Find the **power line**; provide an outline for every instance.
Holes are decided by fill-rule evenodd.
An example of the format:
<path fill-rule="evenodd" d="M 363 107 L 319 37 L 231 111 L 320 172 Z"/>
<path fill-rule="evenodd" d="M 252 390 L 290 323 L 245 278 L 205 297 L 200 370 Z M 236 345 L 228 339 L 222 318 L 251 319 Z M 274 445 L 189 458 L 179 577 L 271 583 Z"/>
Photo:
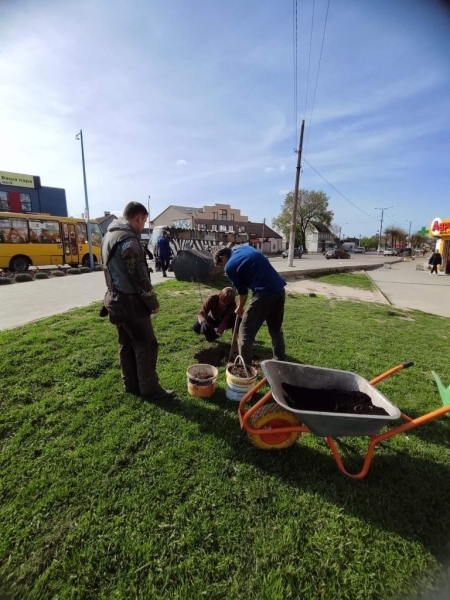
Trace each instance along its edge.
<path fill-rule="evenodd" d="M 362 209 L 348 198 L 342 193 L 322 175 L 316 168 L 311 165 L 307 159 L 303 157 L 303 161 L 307 163 L 329 186 L 337 193 L 358 210 L 364 214 L 374 220 L 374 216 L 368 213 Z"/>
<path fill-rule="evenodd" d="M 306 143 L 305 152 L 307 151 L 309 137 L 311 129 L 311 125 L 316 96 L 320 70 L 323 50 L 325 37 L 328 18 L 330 3 L 331 0 L 328 0 L 327 8 L 324 26 L 322 41 L 321 47 L 318 67 L 316 80 L 314 92 L 312 105 L 309 125 L 308 128 L 308 134 Z"/>
<path fill-rule="evenodd" d="M 309 48 L 308 69 L 307 80 L 306 91 L 305 106 L 305 110 L 304 114 L 306 119 L 308 97 L 309 87 L 310 72 L 311 60 L 312 42 L 313 38 L 314 18 L 315 6 L 315 0 L 313 0 L 313 5 L 311 25 L 310 44 Z"/>

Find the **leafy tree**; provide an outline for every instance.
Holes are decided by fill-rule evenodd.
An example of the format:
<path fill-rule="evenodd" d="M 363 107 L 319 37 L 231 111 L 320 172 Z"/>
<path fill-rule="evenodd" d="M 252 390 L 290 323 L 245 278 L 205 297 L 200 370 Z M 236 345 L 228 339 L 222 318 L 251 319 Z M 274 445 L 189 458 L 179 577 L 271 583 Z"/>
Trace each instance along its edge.
<path fill-rule="evenodd" d="M 374 235 L 375 236 L 367 237 L 363 237 L 361 240 L 361 245 L 366 248 L 376 248 L 378 247 L 378 243 L 379 241 L 378 236 Z"/>
<path fill-rule="evenodd" d="M 332 211 L 328 210 L 329 197 L 323 191 L 300 190 L 299 192 L 296 228 L 295 244 L 297 247 L 300 243 L 306 250 L 306 234 L 312 220 L 320 222 L 328 227 L 330 226 L 334 215 Z M 272 225 L 284 234 L 287 240 L 289 239 L 293 208 L 293 192 L 289 192 L 286 196 L 281 208 L 281 212 L 276 218 L 272 220 Z"/>
<path fill-rule="evenodd" d="M 411 246 L 414 247 L 418 248 L 422 247 L 426 244 L 427 240 L 427 237 L 423 235 L 419 232 L 416 233 L 411 235 Z"/>
<path fill-rule="evenodd" d="M 406 241 L 407 237 L 407 233 L 404 229 L 394 226 L 390 226 L 392 227 L 387 227 L 384 231 L 387 241 L 390 237 L 392 247 L 395 247 L 397 241 L 403 245 Z"/>

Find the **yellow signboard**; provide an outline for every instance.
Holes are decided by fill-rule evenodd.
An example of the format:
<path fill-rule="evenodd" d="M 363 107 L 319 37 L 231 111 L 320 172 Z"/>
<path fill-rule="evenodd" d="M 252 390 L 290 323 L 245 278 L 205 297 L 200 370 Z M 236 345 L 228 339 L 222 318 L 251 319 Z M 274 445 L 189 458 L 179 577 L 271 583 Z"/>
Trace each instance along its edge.
<path fill-rule="evenodd" d="M 34 188 L 34 179 L 32 175 L 22 174 L 7 172 L 0 171 L 0 184 L 21 187 Z"/>
<path fill-rule="evenodd" d="M 446 236 L 450 236 L 450 219 L 444 220 L 439 219 L 441 218 L 435 218 L 430 225 L 430 229 L 429 234 L 432 236 L 439 237 Z"/>

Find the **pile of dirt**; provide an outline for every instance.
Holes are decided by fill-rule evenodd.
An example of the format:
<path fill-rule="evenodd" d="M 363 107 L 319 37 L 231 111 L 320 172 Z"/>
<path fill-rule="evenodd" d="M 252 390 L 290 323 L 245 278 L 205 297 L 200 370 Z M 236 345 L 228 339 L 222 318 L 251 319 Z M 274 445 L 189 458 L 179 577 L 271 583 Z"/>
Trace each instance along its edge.
<path fill-rule="evenodd" d="M 245 368 L 237 364 L 228 368 L 229 373 L 234 376 L 240 378 L 253 378 L 256 374 L 256 369 L 252 367 L 247 367 L 247 370 L 243 369 Z"/>
<path fill-rule="evenodd" d="M 325 390 L 321 389 L 311 389 L 290 384 L 284 383 L 282 385 L 285 392 L 284 397 L 289 407 L 299 410 L 325 412 L 341 414 L 348 414 L 388 416 L 388 413 L 382 408 L 373 405 L 369 396 L 362 392 L 357 392 L 345 391 L 334 389 Z"/>

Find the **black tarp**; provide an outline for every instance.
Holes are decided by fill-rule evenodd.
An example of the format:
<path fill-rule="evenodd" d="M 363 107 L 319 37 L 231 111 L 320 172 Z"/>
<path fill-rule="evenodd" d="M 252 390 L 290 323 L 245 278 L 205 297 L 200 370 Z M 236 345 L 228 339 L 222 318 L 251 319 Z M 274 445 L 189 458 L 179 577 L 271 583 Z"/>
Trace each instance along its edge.
<path fill-rule="evenodd" d="M 214 260 L 213 256 L 210 252 L 193 249 L 191 250 L 183 250 L 179 251 L 172 264 L 174 274 L 177 280 L 182 281 L 190 281 L 206 283 L 210 282 L 222 273 L 223 269 L 214 265 Z"/>

